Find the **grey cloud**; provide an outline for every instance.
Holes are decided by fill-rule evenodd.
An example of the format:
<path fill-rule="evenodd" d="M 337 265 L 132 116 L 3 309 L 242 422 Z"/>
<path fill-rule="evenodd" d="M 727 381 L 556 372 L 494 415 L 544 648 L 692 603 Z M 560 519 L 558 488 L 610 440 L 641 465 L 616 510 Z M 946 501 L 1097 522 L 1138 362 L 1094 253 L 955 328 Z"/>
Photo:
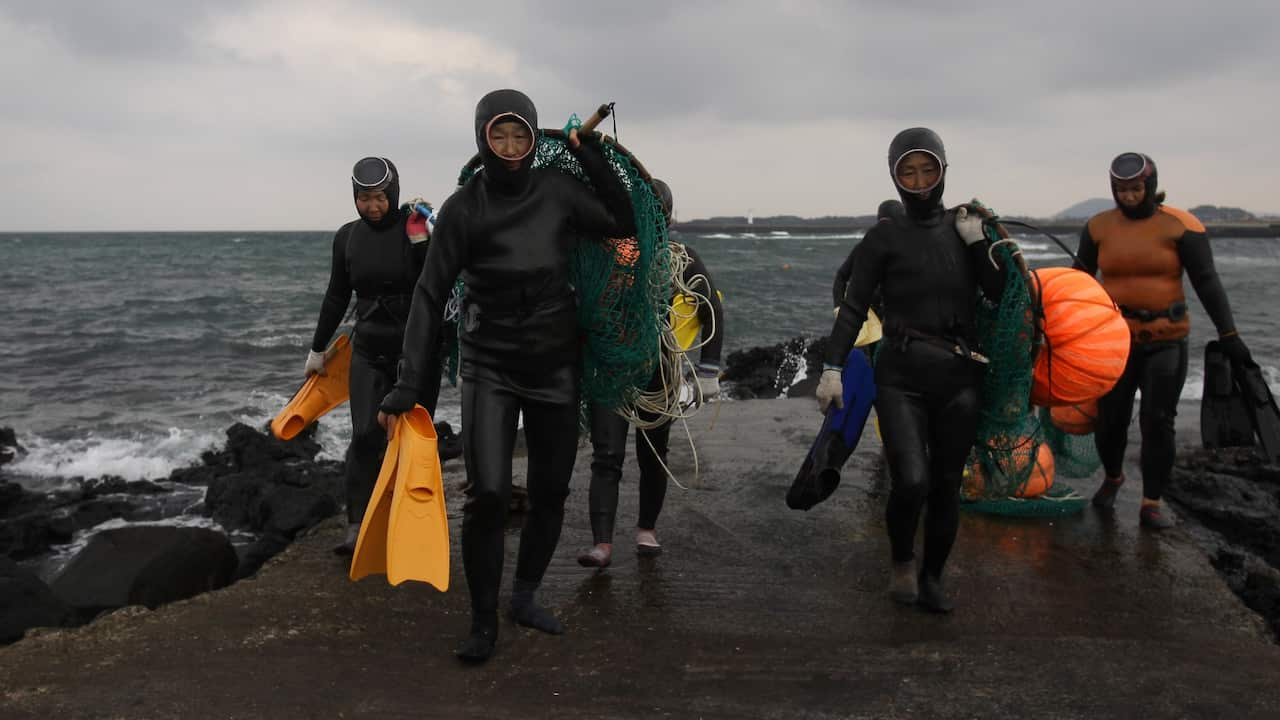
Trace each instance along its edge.
<path fill-rule="evenodd" d="M 236 11 L 249 3 L 234 0 L 217 3 L 195 0 L 131 0 L 113 2 L 109 0 L 57 0 L 40 2 L 5 0 L 0 3 L 0 16 L 6 16 L 21 25 L 50 31 L 74 54 L 91 57 L 154 60 L 170 60 L 188 57 L 192 46 L 192 40 L 206 18 L 216 13 Z"/>

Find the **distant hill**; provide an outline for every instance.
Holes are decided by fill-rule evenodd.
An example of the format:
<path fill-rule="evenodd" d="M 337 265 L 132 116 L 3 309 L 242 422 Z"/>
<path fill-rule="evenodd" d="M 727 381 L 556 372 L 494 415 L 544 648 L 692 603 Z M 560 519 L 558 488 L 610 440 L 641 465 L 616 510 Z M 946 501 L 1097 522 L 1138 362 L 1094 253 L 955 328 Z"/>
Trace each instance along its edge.
<path fill-rule="evenodd" d="M 1091 198 L 1071 206 L 1052 217 L 1056 220 L 1086 220 L 1096 214 L 1114 207 L 1114 200 L 1110 198 Z"/>
<path fill-rule="evenodd" d="M 1222 207 L 1210 205 L 1201 205 L 1189 209 L 1190 213 L 1197 217 L 1203 223 L 1227 223 L 1254 222 L 1259 219 L 1251 213 L 1242 209 L 1233 207 Z"/>

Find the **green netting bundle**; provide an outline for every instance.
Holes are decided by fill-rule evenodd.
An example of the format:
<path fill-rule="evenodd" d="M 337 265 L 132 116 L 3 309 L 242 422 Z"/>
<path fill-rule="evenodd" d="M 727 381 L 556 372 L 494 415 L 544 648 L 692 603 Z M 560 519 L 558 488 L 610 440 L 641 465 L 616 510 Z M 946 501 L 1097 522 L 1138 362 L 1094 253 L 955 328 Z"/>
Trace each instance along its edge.
<path fill-rule="evenodd" d="M 647 385 L 659 361 L 660 335 L 671 303 L 671 257 L 663 208 L 642 165 L 622 146 L 607 136 L 599 135 L 600 146 L 610 166 L 629 192 L 637 233 L 633 239 L 585 238 L 578 243 L 572 257 L 571 278 L 578 295 L 578 322 L 584 338 L 582 396 L 584 410 L 594 403 L 617 409 L 629 403 L 636 392 Z M 551 168 L 591 185 L 583 169 L 568 148 L 565 131 L 541 129 L 537 141 L 533 168 Z M 459 186 L 464 183 L 482 167 L 478 155 L 461 171 Z M 583 133 L 584 141 L 591 141 L 594 133 Z"/>
<path fill-rule="evenodd" d="M 1055 471 L 1058 477 L 1083 479 L 1090 477 L 1102 464 L 1098 455 L 1093 434 L 1069 434 L 1058 428 L 1050 419 L 1050 408 L 1040 408 L 1040 419 L 1045 441 L 1052 451 L 1055 463 Z"/>
<path fill-rule="evenodd" d="M 974 446 L 969 459 L 963 491 L 966 500 L 973 501 L 969 509 L 1008 515 L 1058 515 L 1078 511 L 1083 505 L 1069 487 L 1054 482 L 1056 458 L 1046 443 L 1045 427 L 1031 405 L 1033 370 L 1038 340 L 1037 315 L 1028 280 L 1028 271 L 1015 244 L 999 237 L 990 223 L 985 228 L 992 243 L 991 254 L 1005 270 L 1005 290 L 999 305 L 978 298 L 977 319 L 980 349 L 989 359 L 983 383 L 983 402 Z"/>

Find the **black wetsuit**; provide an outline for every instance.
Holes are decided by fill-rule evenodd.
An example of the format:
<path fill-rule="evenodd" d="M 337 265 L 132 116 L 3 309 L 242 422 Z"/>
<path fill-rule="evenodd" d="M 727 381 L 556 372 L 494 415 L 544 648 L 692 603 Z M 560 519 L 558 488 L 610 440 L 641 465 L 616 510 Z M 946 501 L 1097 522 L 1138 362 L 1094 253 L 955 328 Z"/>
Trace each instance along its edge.
<path fill-rule="evenodd" d="M 939 579 L 958 530 L 960 487 L 964 464 L 975 438 L 984 366 L 943 346 L 960 345 L 976 351 L 975 303 L 979 291 L 997 303 L 1003 292 L 1003 273 L 988 262 L 986 240 L 967 247 L 955 229 L 955 212 L 943 209 L 941 181 L 925 200 L 902 191 L 907 216 L 875 225 L 855 249 L 848 293 L 843 298 L 823 359 L 827 367 L 843 366 L 878 289 L 882 295 L 884 339 L 875 369 L 877 392 L 875 406 L 886 451 L 892 485 L 886 515 L 894 562 L 905 563 L 914 559 L 914 538 L 921 511 L 927 507 L 922 575 Z M 940 142 L 931 134 L 896 138 L 890 154 L 890 168 L 905 152 L 922 147 L 944 158 Z"/>
<path fill-rule="evenodd" d="M 349 381 L 352 438 L 346 454 L 347 515 L 349 523 L 360 523 L 373 490 L 386 447 L 386 435 L 377 422 L 378 405 L 395 381 L 411 294 L 423 266 L 427 243 L 412 244 L 406 232 L 407 211 L 397 210 L 398 186 L 386 189 L 390 210 L 377 224 L 362 218 L 348 223 L 338 230 L 333 240 L 331 272 L 311 347 L 313 351 L 322 352 L 341 322 L 353 292 L 357 295 L 356 318 Z"/>
<path fill-rule="evenodd" d="M 627 437 L 630 426 L 626 420 L 605 406 L 592 407 L 591 434 L 593 450 L 589 496 L 589 511 L 594 544 L 612 543 Z M 638 528 L 652 530 L 662 509 L 668 484 L 668 476 L 665 466 L 669 445 L 670 421 L 649 430 L 638 430 L 635 436 L 636 456 L 640 471 Z M 692 248 L 685 246 L 691 260 L 683 274 L 683 283 L 710 299 L 709 304 L 700 302 L 697 312 L 703 332 L 714 331 L 701 348 L 698 367 L 718 370 L 723 343 L 724 311 L 713 280 L 697 253 Z M 655 375 L 649 389 L 659 389 L 660 375 Z M 640 418 L 647 421 L 654 420 L 656 416 L 640 412 Z M 706 279 L 706 285 L 692 283 L 699 274 Z"/>
<path fill-rule="evenodd" d="M 512 459 L 518 416 L 522 414 L 528 451 L 529 511 L 524 521 L 515 574 L 517 592 L 531 592 L 541 580 L 560 536 L 565 500 L 576 455 L 580 365 L 580 347 L 575 290 L 570 283 L 570 253 L 579 238 L 630 237 L 635 231 L 629 197 L 598 149 L 585 144 L 575 152 L 600 196 L 578 181 L 553 169 L 532 169 L 532 152 L 517 170 L 508 170 L 487 146 L 486 127 L 497 116 L 514 114 L 536 129 L 536 109 L 523 93 L 499 90 L 482 99 L 476 110 L 476 139 L 486 167 L 449 198 L 441 208 L 425 266 L 414 292 L 399 379 L 381 408 L 392 415 L 407 411 L 421 394 L 426 408 L 434 412 L 436 398 L 429 387 L 439 382 L 438 348 L 445 304 L 459 274 L 466 284 L 459 343 L 464 451 L 469 486 L 462 527 L 462 551 L 473 611 L 472 637 L 496 637 L 496 615 L 504 555 L 504 527 L 512 483 Z"/>

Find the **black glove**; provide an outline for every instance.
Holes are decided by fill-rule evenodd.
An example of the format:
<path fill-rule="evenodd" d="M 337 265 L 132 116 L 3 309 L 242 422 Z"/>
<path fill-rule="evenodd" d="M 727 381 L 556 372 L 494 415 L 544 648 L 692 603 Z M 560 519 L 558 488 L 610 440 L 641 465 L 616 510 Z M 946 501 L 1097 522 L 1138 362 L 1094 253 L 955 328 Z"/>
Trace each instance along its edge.
<path fill-rule="evenodd" d="M 1234 334 L 1219 339 L 1219 349 L 1230 359 L 1235 363 L 1244 364 L 1249 364 L 1253 362 L 1250 352 L 1238 334 Z"/>
<path fill-rule="evenodd" d="M 417 392 L 398 384 L 385 396 L 378 410 L 389 415 L 399 415 L 412 409 L 417 402 Z"/>

